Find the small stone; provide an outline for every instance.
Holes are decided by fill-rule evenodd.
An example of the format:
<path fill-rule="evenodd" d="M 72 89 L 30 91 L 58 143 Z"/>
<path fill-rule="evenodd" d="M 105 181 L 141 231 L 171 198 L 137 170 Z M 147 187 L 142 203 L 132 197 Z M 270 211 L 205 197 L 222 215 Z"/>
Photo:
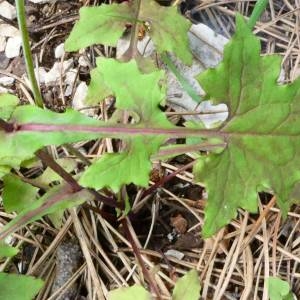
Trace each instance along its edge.
<path fill-rule="evenodd" d="M 89 63 L 86 57 L 82 56 L 80 56 L 78 60 L 79 65 L 83 67 L 88 67 L 89 65 Z"/>
<path fill-rule="evenodd" d="M 55 0 L 28 0 L 31 2 L 37 4 L 39 4 L 52 3 L 50 2 L 54 3 L 57 1 Z"/>
<path fill-rule="evenodd" d="M 81 110 L 81 109 L 86 107 L 86 105 L 84 102 L 85 96 L 86 98 L 88 88 L 85 82 L 81 82 L 78 86 L 75 92 L 72 103 L 72 107 L 77 110 Z M 82 111 L 85 112 L 86 112 L 86 110 Z"/>
<path fill-rule="evenodd" d="M 20 34 L 19 30 L 15 27 L 11 25 L 5 23 L 1 23 L 3 24 L 0 24 L 0 36 L 7 37 L 13 37 L 20 36 Z"/>
<path fill-rule="evenodd" d="M 1 52 L 5 51 L 6 43 L 6 37 L 0 36 L 0 52 Z"/>
<path fill-rule="evenodd" d="M 5 86 L 9 86 L 13 84 L 15 80 L 13 77 L 7 76 L 3 76 L 1 77 L 0 78 L 0 85 Z"/>
<path fill-rule="evenodd" d="M 58 84 L 61 74 L 64 75 L 67 70 L 69 70 L 69 69 L 73 63 L 73 60 L 71 59 L 68 60 L 63 62 L 63 64 L 62 64 L 59 62 L 55 62 L 53 66 L 45 76 L 45 84 L 49 86 L 49 85 Z"/>
<path fill-rule="evenodd" d="M 35 69 L 35 75 L 38 80 L 39 83 L 41 84 L 45 83 L 47 74 L 47 71 L 44 69 L 46 68 L 40 67 L 37 69 L 39 70 Z"/>
<path fill-rule="evenodd" d="M 179 260 L 182 260 L 184 258 L 185 254 L 177 250 L 173 249 L 171 249 L 167 250 L 164 254 L 166 256 L 170 256 L 174 257 Z"/>
<path fill-rule="evenodd" d="M 0 3 L 0 14 L 1 16 L 10 20 L 12 20 L 16 18 L 16 10 L 14 6 L 12 5 L 7 1 L 4 1 Z"/>
<path fill-rule="evenodd" d="M 0 53 L 0 69 L 4 69 L 4 70 L 8 67 L 10 59 L 6 57 L 5 53 L 3 51 L 1 52 Z"/>
<path fill-rule="evenodd" d="M 0 86 L 0 94 L 8 93 L 10 91 L 8 89 Z"/>
<path fill-rule="evenodd" d="M 10 37 L 7 41 L 6 47 L 5 50 L 5 55 L 9 58 L 13 58 L 19 56 L 21 46 L 22 42 L 22 41 L 21 37 L 17 36 L 15 37 Z"/>
<path fill-rule="evenodd" d="M 58 45 L 55 49 L 55 58 L 57 58 L 57 59 L 62 57 L 65 53 L 64 47 L 64 43 L 62 43 Z"/>

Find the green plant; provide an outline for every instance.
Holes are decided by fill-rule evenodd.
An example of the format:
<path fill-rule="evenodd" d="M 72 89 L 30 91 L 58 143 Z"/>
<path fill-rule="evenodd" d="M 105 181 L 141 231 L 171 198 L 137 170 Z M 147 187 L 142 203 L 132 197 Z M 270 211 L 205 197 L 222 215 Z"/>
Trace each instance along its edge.
<path fill-rule="evenodd" d="M 294 298 L 289 285 L 288 282 L 287 282 L 276 277 L 269 277 L 267 280 L 267 285 L 268 287 L 270 300 L 293 300 Z"/>
<path fill-rule="evenodd" d="M 159 107 L 165 104 L 166 90 L 163 70 L 157 68 L 153 62 L 143 58 L 137 50 L 138 29 L 143 28 L 152 38 L 158 52 L 168 64 L 173 64 L 165 52 L 171 52 L 187 64 L 191 63 L 192 56 L 188 44 L 187 33 L 190 23 L 178 14 L 175 7 L 167 8 L 147 0 L 137 0 L 121 4 L 103 5 L 81 9 L 80 17 L 65 45 L 69 52 L 98 43 L 114 46 L 127 26 L 131 27 L 130 46 L 121 59 L 97 58 L 97 67 L 92 71 L 87 100 L 87 104 L 98 104 L 107 96 L 113 95 L 116 99 L 115 112 L 107 122 L 93 119 L 71 109 L 60 114 L 42 108 L 36 86 L 32 84 L 38 106 L 18 105 L 18 99 L 11 95 L 0 95 L 0 174 L 4 179 L 4 204 L 6 209 L 20 212 L 18 216 L 6 225 L 0 233 L 0 238 L 4 238 L 21 227 L 48 214 L 81 204 L 95 198 L 115 208 L 123 209 L 125 205 L 95 191 L 106 187 L 117 193 L 126 184 L 133 183 L 139 186 L 147 186 L 151 164 L 150 157 L 170 156 L 189 151 L 198 152 L 199 157 L 194 168 L 195 179 L 204 182 L 209 193 L 209 197 L 205 212 L 204 237 L 211 236 L 235 217 L 238 207 L 257 212 L 257 191 L 271 191 L 276 195 L 278 204 L 285 216 L 291 204 L 297 201 L 297 192 L 300 176 L 298 169 L 300 145 L 300 98 L 300 80 L 288 85 L 278 85 L 276 81 L 280 70 L 280 59 L 277 55 L 261 57 L 259 40 L 252 34 L 251 30 L 260 12 L 256 12 L 248 25 L 239 14 L 236 19 L 237 27 L 235 35 L 225 49 L 223 62 L 216 68 L 208 70 L 196 77 L 207 93 L 207 98 L 216 103 L 225 103 L 229 110 L 229 117 L 224 123 L 213 129 L 203 129 L 203 125 L 180 127 L 172 124 Z M 91 164 L 75 179 L 42 148 L 49 145 L 62 145 L 79 141 L 96 139 L 110 137 L 122 140 L 122 152 L 105 154 Z M 54 187 L 50 187 L 49 182 L 36 186 L 45 192 L 40 198 L 36 189 L 20 175 L 11 174 L 11 170 L 18 170 L 36 156 L 64 180 Z M 166 140 L 172 137 L 197 138 L 199 142 L 191 145 L 163 146 Z M 22 201 L 16 201 L 14 194 L 16 185 L 24 191 Z M 32 68 L 31 57 L 26 56 L 29 73 Z M 260 10 L 266 5 L 267 1 L 260 1 Z M 210 153 L 203 155 L 197 151 L 204 149 Z M 19 19 L 25 18 L 20 8 Z M 24 40 L 25 48 L 29 41 Z"/>
<path fill-rule="evenodd" d="M 197 272 L 196 270 L 191 270 L 182 277 L 177 280 L 173 290 L 172 296 L 172 300 L 188 299 L 189 300 L 198 300 L 199 298 L 201 288 Z M 110 291 L 108 295 L 108 300 L 116 300 L 120 299 L 125 300 L 135 299 L 144 300 L 151 300 L 151 295 L 144 287 L 137 285 L 133 285 L 135 286 L 129 287 L 120 288 Z"/>

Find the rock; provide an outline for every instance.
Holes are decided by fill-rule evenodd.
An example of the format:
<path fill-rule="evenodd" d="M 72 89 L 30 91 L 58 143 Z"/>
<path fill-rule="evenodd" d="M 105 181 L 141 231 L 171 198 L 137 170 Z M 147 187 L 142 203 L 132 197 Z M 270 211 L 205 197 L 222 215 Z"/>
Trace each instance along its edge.
<path fill-rule="evenodd" d="M 1 77 L 0 78 L 0 85 L 5 86 L 9 86 L 13 84 L 15 80 L 13 77 L 7 76 L 3 76 Z"/>
<path fill-rule="evenodd" d="M 83 67 L 88 67 L 89 65 L 88 59 L 86 57 L 82 56 L 80 56 L 78 60 L 79 65 Z"/>
<path fill-rule="evenodd" d="M 10 20 L 12 20 L 16 18 L 16 11 L 15 7 L 8 2 L 6 1 L 4 1 L 0 3 L 0 14 L 1 16 Z"/>
<path fill-rule="evenodd" d="M 11 25 L 5 23 L 1 23 L 3 24 L 0 24 L 0 36 L 5 37 L 13 37 L 20 36 L 20 34 L 19 30 L 15 27 Z"/>
<path fill-rule="evenodd" d="M 40 74 L 39 72 L 41 80 L 39 81 L 42 83 L 44 83 L 49 86 L 50 85 L 58 85 L 59 83 L 60 76 L 61 74 L 64 75 L 66 71 L 70 68 L 73 63 L 73 60 L 71 59 L 68 60 L 63 62 L 63 64 L 62 64 L 59 62 L 55 62 L 52 68 L 45 74 Z M 42 79 L 43 76 L 43 81 Z"/>
<path fill-rule="evenodd" d="M 57 59 L 62 57 L 65 53 L 64 47 L 64 43 L 62 43 L 58 45 L 55 49 L 55 58 L 57 58 Z"/>
<path fill-rule="evenodd" d="M 28 0 L 31 2 L 35 4 L 39 4 L 52 3 L 50 2 L 54 3 L 57 1 L 55 0 Z"/>
<path fill-rule="evenodd" d="M 12 37 L 8 38 L 5 50 L 5 55 L 9 58 L 13 58 L 19 56 L 21 45 L 22 44 L 22 40 L 20 36 L 14 36 L 16 37 Z"/>
<path fill-rule="evenodd" d="M 6 37 L 2 36 L 0 36 L 0 52 L 1 52 L 5 51 L 6 43 Z"/>
<path fill-rule="evenodd" d="M 179 260 L 182 260 L 183 259 L 185 255 L 184 253 L 174 249 L 171 249 L 167 250 L 164 254 L 165 256 L 169 256 L 174 257 Z"/>
<path fill-rule="evenodd" d="M 81 110 L 81 109 L 86 107 L 86 105 L 84 102 L 85 96 L 86 98 L 88 88 L 85 82 L 81 82 L 78 86 L 75 92 L 72 102 L 72 107 L 77 110 Z M 87 110 L 83 110 L 84 113 L 87 113 Z"/>
<path fill-rule="evenodd" d="M 216 66 L 222 60 L 224 45 L 229 41 L 225 37 L 217 34 L 207 26 L 203 24 L 193 25 L 192 26 L 189 32 L 189 37 L 191 49 L 194 57 L 192 66 L 187 66 L 181 63 L 181 61 L 172 56 L 172 61 L 180 73 L 201 97 L 205 94 L 195 77 L 207 68 Z M 201 112 L 201 115 L 185 116 L 185 119 L 190 120 L 201 120 L 207 128 L 213 127 L 218 122 L 225 121 L 228 115 L 228 110 L 226 104 L 212 105 L 210 101 L 202 101 L 200 105 L 189 96 L 183 88 L 175 76 L 171 71 L 167 70 L 168 89 L 167 90 L 169 105 L 179 112 L 184 112 L 188 111 Z M 212 114 L 213 110 L 217 113 Z"/>
<path fill-rule="evenodd" d="M 10 59 L 6 57 L 5 53 L 4 52 L 0 52 L 0 69 L 4 69 L 4 70 L 8 67 Z"/>
<path fill-rule="evenodd" d="M 81 250 L 80 246 L 77 240 L 73 239 L 74 240 L 67 240 L 62 242 L 57 249 L 56 254 L 56 269 L 53 286 L 52 287 L 52 293 L 56 292 L 60 288 L 72 277 L 81 265 L 83 256 Z M 75 299 L 78 292 L 78 285 L 76 282 L 64 290 L 62 294 L 56 297 L 55 299 L 60 300 Z"/>
<path fill-rule="evenodd" d="M 4 93 L 8 93 L 10 91 L 8 89 L 1 86 L 0 87 L 0 94 Z"/>

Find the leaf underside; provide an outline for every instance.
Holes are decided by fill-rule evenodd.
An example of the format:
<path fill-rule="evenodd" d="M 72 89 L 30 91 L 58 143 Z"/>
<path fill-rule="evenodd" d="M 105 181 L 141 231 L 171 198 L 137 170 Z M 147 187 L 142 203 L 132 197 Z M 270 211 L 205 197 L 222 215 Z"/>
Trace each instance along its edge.
<path fill-rule="evenodd" d="M 296 200 L 289 197 L 294 187 L 300 179 L 300 172 L 298 167 L 300 163 L 300 79 L 288 85 L 280 85 L 276 83 L 280 70 L 280 57 L 275 55 L 260 57 L 260 41 L 253 35 L 242 17 L 238 15 L 236 19 L 237 27 L 236 32 L 231 41 L 225 48 L 223 61 L 217 68 L 208 70 L 201 74 L 197 78 L 209 97 L 215 104 L 224 103 L 228 106 L 229 112 L 228 120 L 218 129 L 228 145 L 221 154 L 214 154 L 201 158 L 194 170 L 196 178 L 206 184 L 209 196 L 205 212 L 205 224 L 203 230 L 204 237 L 210 236 L 236 216 L 237 210 L 240 207 L 252 212 L 257 212 L 257 191 L 272 191 L 276 196 L 277 202 L 285 215 L 290 206 Z"/>

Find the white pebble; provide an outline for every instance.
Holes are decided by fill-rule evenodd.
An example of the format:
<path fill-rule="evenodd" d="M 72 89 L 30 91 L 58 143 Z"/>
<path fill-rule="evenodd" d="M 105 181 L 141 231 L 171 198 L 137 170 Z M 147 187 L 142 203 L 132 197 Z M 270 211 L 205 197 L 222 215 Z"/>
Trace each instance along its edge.
<path fill-rule="evenodd" d="M 8 2 L 6 1 L 4 1 L 0 3 L 0 14 L 1 16 L 10 20 L 12 20 L 16 18 L 16 11 L 15 7 Z"/>
<path fill-rule="evenodd" d="M 57 59 L 62 57 L 65 53 L 64 47 L 64 43 L 62 43 L 58 45 L 55 49 L 55 58 L 57 58 Z"/>
<path fill-rule="evenodd" d="M 6 57 L 11 58 L 13 58 L 19 56 L 21 46 L 22 42 L 22 41 L 21 37 L 17 36 L 16 37 L 12 37 L 8 38 L 5 50 L 5 53 Z"/>
<path fill-rule="evenodd" d="M 0 77 L 0 85 L 5 86 L 9 86 L 13 84 L 15 80 L 13 77 L 7 76 L 2 76 L 4 77 Z"/>

